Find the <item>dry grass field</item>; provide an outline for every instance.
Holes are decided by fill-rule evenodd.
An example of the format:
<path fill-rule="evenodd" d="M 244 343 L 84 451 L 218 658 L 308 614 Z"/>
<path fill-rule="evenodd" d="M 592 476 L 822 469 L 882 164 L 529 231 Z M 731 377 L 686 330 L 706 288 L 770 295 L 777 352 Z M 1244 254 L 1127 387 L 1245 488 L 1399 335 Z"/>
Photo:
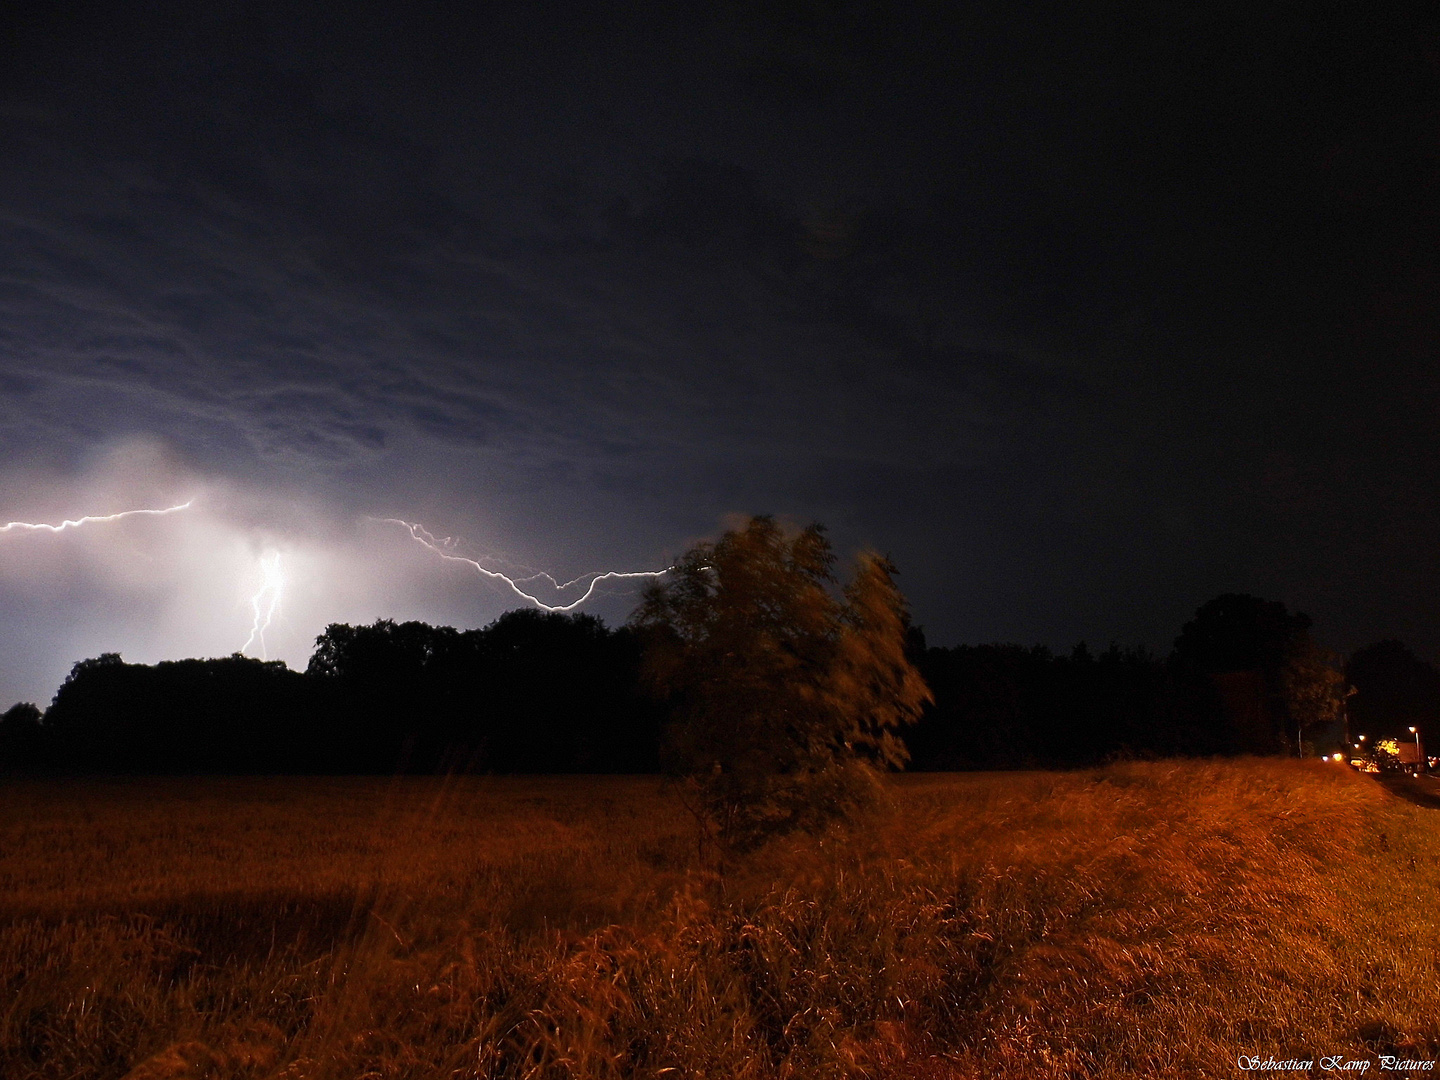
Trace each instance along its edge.
<path fill-rule="evenodd" d="M 689 819 L 653 778 L 187 779 L 4 783 L 0 788 L 0 1076 L 27 1078 L 719 1077 L 1236 1077 L 1238 1056 L 1359 1059 L 1440 1057 L 1440 815 L 1335 765 L 1253 761 L 1120 764 L 1092 772 L 899 777 L 889 806 L 852 828 L 776 842 L 719 881 L 698 867 Z"/>

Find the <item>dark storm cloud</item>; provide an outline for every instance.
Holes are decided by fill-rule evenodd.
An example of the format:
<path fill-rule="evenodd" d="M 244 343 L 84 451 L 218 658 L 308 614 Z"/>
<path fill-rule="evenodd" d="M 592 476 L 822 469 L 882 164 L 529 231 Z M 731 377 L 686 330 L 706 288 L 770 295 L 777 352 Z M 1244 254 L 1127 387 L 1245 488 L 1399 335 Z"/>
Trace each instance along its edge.
<path fill-rule="evenodd" d="M 1433 32 L 1398 8 L 1363 18 L 1352 9 L 956 6 L 791 3 L 431 11 L 391 6 L 49 7 L 9 35 L 0 89 L 0 442 L 8 459 L 72 468 L 107 440 L 156 435 L 206 474 L 315 492 L 355 512 L 448 508 L 465 521 L 503 512 L 534 531 L 497 540 L 574 558 L 655 551 L 707 530 L 734 508 L 822 516 L 843 535 L 893 550 L 923 619 L 943 638 L 1117 636 L 1163 644 L 1188 609 L 1226 587 L 1270 592 L 1363 626 L 1424 621 L 1401 595 L 1433 582 L 1435 566 L 1399 571 L 1406 550 L 1435 548 L 1435 159 L 1421 137 L 1437 115 Z"/>
<path fill-rule="evenodd" d="M 1038 367 L 982 350 L 935 352 L 904 321 L 823 278 L 812 229 L 754 192 L 746 173 L 701 161 L 660 163 L 651 190 L 613 201 L 599 221 L 576 221 L 574 204 L 506 222 L 507 230 L 449 207 L 433 176 L 393 178 L 387 163 L 405 156 L 404 144 L 358 166 L 341 153 L 327 161 L 331 198 L 340 205 L 353 193 L 352 221 L 317 223 L 304 194 L 304 163 L 270 161 L 269 190 L 236 195 L 194 177 L 205 164 L 170 160 L 170 167 L 91 161 L 82 153 L 83 133 L 31 117 L 31 155 L 55 158 L 46 169 L 15 174 L 32 186 L 14 197 L 26 210 L 7 219 L 15 255 L 5 293 L 15 374 L 52 384 L 52 393 L 30 395 L 32 418 L 49 399 L 112 410 L 101 391 L 139 401 L 140 416 L 188 415 L 199 425 L 234 425 L 261 454 L 295 453 L 323 460 L 367 455 L 399 424 L 448 443 L 499 444 L 535 453 L 587 457 L 596 446 L 618 444 L 695 452 L 721 441 L 739 449 L 877 456 L 948 454 L 965 445 L 957 429 L 978 429 L 1024 387 L 1034 397 Z M 45 425 L 63 429 L 65 410 L 85 437 L 97 421 L 65 409 L 39 415 Z M 164 140 L 144 123 L 121 148 Z M 377 200 L 371 190 L 405 191 L 398 200 Z"/>

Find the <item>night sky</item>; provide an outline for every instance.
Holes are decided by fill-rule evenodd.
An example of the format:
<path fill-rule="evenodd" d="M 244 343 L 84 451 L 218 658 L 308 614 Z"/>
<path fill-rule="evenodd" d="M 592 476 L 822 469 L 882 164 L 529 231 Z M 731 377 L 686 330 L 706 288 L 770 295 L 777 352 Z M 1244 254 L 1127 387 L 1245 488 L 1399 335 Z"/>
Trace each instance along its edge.
<path fill-rule="evenodd" d="M 1195 607 L 1221 591 L 1249 591 L 1312 614 L 1320 641 L 1341 650 L 1393 636 L 1440 660 L 1440 25 L 1423 5 L 1352 3 L 937 5 L 771 0 L 685 4 L 522 5 L 144 3 L 6 5 L 0 48 L 0 521 L 45 522 L 195 501 L 185 512 L 0 536 L 0 701 L 48 700 L 74 660 L 114 650 L 133 661 L 231 653 L 245 645 L 268 558 L 284 580 L 263 653 L 301 667 L 325 623 L 386 617 L 483 626 L 517 599 L 374 517 L 414 520 L 489 566 L 575 573 L 651 569 L 745 513 L 827 523 L 842 555 L 869 544 L 889 553 L 931 642 L 1139 643 L 1164 650 Z M 583 609 L 621 622 L 637 590 L 613 583 Z"/>

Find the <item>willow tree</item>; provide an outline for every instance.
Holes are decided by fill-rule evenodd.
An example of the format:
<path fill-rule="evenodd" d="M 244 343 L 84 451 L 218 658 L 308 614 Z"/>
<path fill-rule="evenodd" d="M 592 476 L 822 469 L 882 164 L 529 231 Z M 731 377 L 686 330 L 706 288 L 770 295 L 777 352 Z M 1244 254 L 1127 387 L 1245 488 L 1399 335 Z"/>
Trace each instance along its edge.
<path fill-rule="evenodd" d="M 787 533 L 769 517 L 756 517 L 716 541 L 691 547 L 664 581 L 649 588 L 631 621 L 647 638 L 645 670 L 652 687 L 670 703 L 673 718 L 663 747 L 666 769 L 681 779 L 690 807 L 722 850 L 742 851 L 777 833 L 817 825 L 855 810 L 873 791 L 876 771 L 901 767 L 908 755 L 896 731 L 917 718 L 931 694 L 905 653 L 907 606 L 894 581 L 895 567 L 879 554 L 862 554 L 850 583 L 839 589 L 834 573 L 835 557 L 821 525 Z"/>

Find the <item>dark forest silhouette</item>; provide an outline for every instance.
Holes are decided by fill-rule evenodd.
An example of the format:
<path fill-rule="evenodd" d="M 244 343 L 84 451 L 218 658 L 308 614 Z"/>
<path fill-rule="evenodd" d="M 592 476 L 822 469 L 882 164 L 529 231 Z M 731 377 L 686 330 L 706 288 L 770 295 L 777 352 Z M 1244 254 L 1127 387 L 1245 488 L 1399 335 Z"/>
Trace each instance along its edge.
<path fill-rule="evenodd" d="M 516 610 L 475 631 L 383 620 L 369 626 L 331 625 L 319 638 L 306 672 L 241 656 L 131 665 L 112 653 L 77 663 L 46 711 L 24 702 L 0 716 L 0 770 L 139 773 L 390 773 L 394 772 L 625 773 L 657 771 L 666 713 L 643 687 L 641 634 L 631 627 L 611 628 L 593 616 Z M 1167 656 L 1113 646 L 1096 654 L 1082 643 L 1068 653 L 1011 644 L 928 647 L 919 628 L 910 630 L 909 655 L 935 695 L 919 722 L 902 732 L 913 770 L 1085 765 L 1120 756 L 1324 752 L 1344 747 L 1343 714 L 1313 710 L 1316 697 L 1347 706 L 1350 730 L 1384 738 L 1440 723 L 1440 673 L 1394 641 L 1357 651 L 1344 673 L 1308 639 L 1310 620 L 1278 603 L 1230 593 L 1201 606 Z"/>
<path fill-rule="evenodd" d="M 661 718 L 658 708 L 638 689 L 639 644 L 629 629 L 611 630 L 595 617 L 519 610 L 478 631 L 383 620 L 362 628 L 333 623 L 321 636 L 306 672 L 241 656 L 138 665 L 111 654 L 77 663 L 41 720 L 33 706 L 15 706 L 0 724 L 0 761 L 19 767 L 92 772 L 214 773 L 567 772 L 654 772 Z"/>

